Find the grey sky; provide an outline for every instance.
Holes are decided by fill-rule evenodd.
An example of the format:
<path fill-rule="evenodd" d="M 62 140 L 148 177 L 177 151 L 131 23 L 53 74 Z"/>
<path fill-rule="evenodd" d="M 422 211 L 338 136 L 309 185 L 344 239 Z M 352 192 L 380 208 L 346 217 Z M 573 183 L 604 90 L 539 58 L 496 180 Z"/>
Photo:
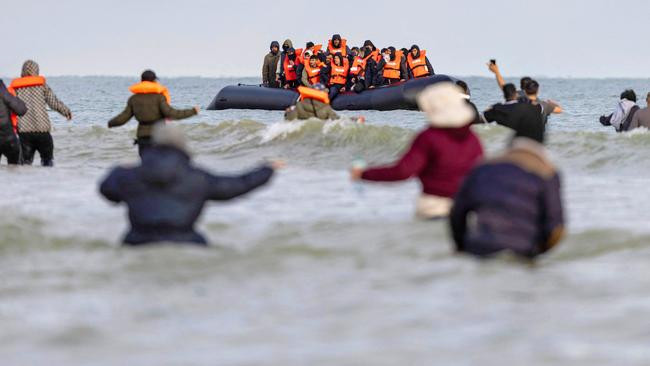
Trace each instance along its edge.
<path fill-rule="evenodd" d="M 40 61 L 44 75 L 134 75 L 149 67 L 163 76 L 258 76 L 270 41 L 290 38 L 301 48 L 306 41 L 325 42 L 334 33 L 340 33 L 355 46 L 370 38 L 378 46 L 408 47 L 415 43 L 426 49 L 437 72 L 455 75 L 487 75 L 485 61 L 496 58 L 506 74 L 513 75 L 592 77 L 650 77 L 650 51 L 647 40 L 650 0 L 629 0 L 623 3 L 609 0 L 556 0 L 540 1 L 512 0 L 348 1 L 335 3 L 344 4 L 350 15 L 328 9 L 328 1 L 269 1 L 137 0 L 125 1 L 61 0 L 53 2 L 41 0 L 1 0 L 0 23 L 5 34 L 0 61 L 0 75 L 15 76 L 26 57 Z"/>

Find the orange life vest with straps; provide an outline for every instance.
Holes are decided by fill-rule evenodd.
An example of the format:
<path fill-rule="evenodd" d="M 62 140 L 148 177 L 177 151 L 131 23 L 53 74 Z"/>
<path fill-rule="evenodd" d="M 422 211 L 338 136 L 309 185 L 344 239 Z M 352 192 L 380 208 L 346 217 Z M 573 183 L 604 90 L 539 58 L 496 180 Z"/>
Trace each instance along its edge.
<path fill-rule="evenodd" d="M 303 100 L 310 99 L 318 101 L 326 104 L 330 104 L 329 96 L 327 92 L 318 90 L 303 86 L 299 86 L 298 91 L 300 94 L 300 101 L 305 101 Z"/>
<path fill-rule="evenodd" d="M 391 61 L 386 62 L 384 66 L 383 77 L 387 79 L 401 79 L 401 63 L 403 52 L 399 49 L 395 54 L 395 59 Z"/>
<path fill-rule="evenodd" d="M 305 65 L 305 69 L 308 75 L 309 81 L 309 83 L 313 85 L 319 83 L 320 81 L 321 72 L 321 68 L 322 66 L 320 62 L 319 63 L 315 68 L 312 68 L 309 63 L 308 61 Z"/>
<path fill-rule="evenodd" d="M 379 50 L 375 49 L 376 50 L 372 51 L 371 55 L 375 61 L 375 62 L 379 63 L 381 61 L 382 57 L 380 53 L 379 54 Z"/>
<path fill-rule="evenodd" d="M 132 85 L 129 89 L 132 93 L 137 94 L 160 94 L 164 96 L 168 104 L 171 104 L 171 98 L 168 89 L 162 85 L 156 82 L 142 81 L 142 82 Z"/>
<path fill-rule="evenodd" d="M 340 52 L 345 58 L 347 55 L 347 45 L 346 47 L 347 42 L 346 39 L 342 39 L 341 38 L 340 43 L 338 48 L 334 48 L 332 44 L 331 38 L 328 42 L 328 50 L 329 54 L 333 55 Z"/>
<path fill-rule="evenodd" d="M 302 59 L 302 49 L 298 49 L 300 50 L 296 50 L 296 57 L 294 61 L 289 60 L 289 57 L 284 57 L 283 68 L 286 81 L 294 81 L 298 79 L 297 71 L 297 67 Z"/>
<path fill-rule="evenodd" d="M 356 76 L 364 76 L 367 62 L 367 60 L 370 57 L 369 55 L 368 58 L 363 58 L 359 56 L 356 56 L 354 60 L 352 66 L 351 66 L 349 71 L 351 75 Z"/>
<path fill-rule="evenodd" d="M 296 59 L 295 63 L 300 64 L 304 63 L 303 53 L 303 49 L 301 48 L 295 50 L 296 58 Z"/>
<path fill-rule="evenodd" d="M 19 78 L 13 80 L 10 85 L 7 89 L 9 93 L 16 97 L 16 89 L 26 88 L 36 86 L 42 86 L 46 84 L 46 79 L 41 76 L 28 76 Z M 10 117 L 14 132 L 18 132 L 18 117 L 15 113 L 11 113 Z"/>
<path fill-rule="evenodd" d="M 330 77 L 329 84 L 332 85 L 336 84 L 341 85 L 345 85 L 347 81 L 347 77 L 349 72 L 349 62 L 347 58 L 343 58 L 343 65 L 339 66 L 335 65 L 333 61 L 331 62 L 330 67 Z"/>
<path fill-rule="evenodd" d="M 426 50 L 420 50 L 420 54 L 418 58 L 414 59 L 410 52 L 407 57 L 407 62 L 412 74 L 414 78 L 417 78 L 427 76 L 431 74 L 427 66 L 426 61 Z"/>

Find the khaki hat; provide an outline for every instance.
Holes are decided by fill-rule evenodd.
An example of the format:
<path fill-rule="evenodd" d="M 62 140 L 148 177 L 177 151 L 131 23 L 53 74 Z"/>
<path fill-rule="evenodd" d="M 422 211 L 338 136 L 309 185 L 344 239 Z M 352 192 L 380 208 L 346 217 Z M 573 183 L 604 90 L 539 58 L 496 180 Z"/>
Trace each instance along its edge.
<path fill-rule="evenodd" d="M 467 102 L 468 97 L 460 87 L 450 82 L 441 82 L 428 87 L 418 95 L 417 100 L 418 105 L 421 111 L 425 112 L 432 126 L 442 128 L 457 128 L 465 126 L 469 124 L 474 120 L 475 112 Z"/>

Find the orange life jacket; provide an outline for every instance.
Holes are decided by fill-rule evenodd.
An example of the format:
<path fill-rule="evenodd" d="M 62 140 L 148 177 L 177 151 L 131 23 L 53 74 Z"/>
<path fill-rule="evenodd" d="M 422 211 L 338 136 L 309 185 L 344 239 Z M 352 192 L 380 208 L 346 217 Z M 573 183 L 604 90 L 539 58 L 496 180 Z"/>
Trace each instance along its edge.
<path fill-rule="evenodd" d="M 299 64 L 299 56 L 301 60 L 303 58 L 298 55 L 298 50 L 296 50 L 296 57 L 294 61 L 289 60 L 289 57 L 287 56 L 284 57 L 283 68 L 286 81 L 294 81 L 298 79 L 297 71 L 297 67 Z M 300 55 L 302 55 L 302 49 L 300 49 Z"/>
<path fill-rule="evenodd" d="M 386 62 L 384 66 L 383 77 L 387 79 L 401 79 L 401 63 L 403 52 L 399 49 L 395 54 L 395 59 L 391 61 Z"/>
<path fill-rule="evenodd" d="M 328 42 L 328 50 L 329 54 L 333 55 L 339 52 L 345 57 L 347 56 L 347 49 L 346 45 L 347 43 L 346 39 L 342 39 L 340 40 L 340 44 L 338 48 L 334 48 L 332 44 L 331 38 Z"/>
<path fill-rule="evenodd" d="M 300 94 L 300 101 L 304 101 L 306 99 L 312 99 L 326 104 L 330 104 L 329 96 L 327 92 L 318 90 L 303 86 L 299 86 L 298 91 Z"/>
<path fill-rule="evenodd" d="M 347 81 L 347 77 L 349 72 L 349 62 L 347 58 L 343 58 L 343 65 L 339 66 L 335 65 L 333 61 L 331 62 L 330 67 L 330 77 L 329 84 L 331 85 L 336 84 L 341 85 L 345 85 Z"/>
<path fill-rule="evenodd" d="M 382 57 L 382 56 L 379 52 L 379 50 L 375 49 L 376 50 L 372 51 L 371 56 L 374 58 L 375 62 L 379 63 L 381 61 Z"/>
<path fill-rule="evenodd" d="M 322 64 L 321 66 L 320 61 L 316 68 L 312 68 L 308 62 L 305 65 L 305 69 L 308 75 L 309 80 L 310 84 L 314 85 L 315 84 L 320 82 L 321 70 Z"/>
<path fill-rule="evenodd" d="M 351 75 L 356 76 L 364 76 L 367 62 L 367 60 L 370 57 L 369 55 L 368 58 L 363 58 L 359 56 L 356 56 L 354 60 L 352 66 L 351 66 L 349 71 Z"/>
<path fill-rule="evenodd" d="M 36 86 L 42 86 L 46 84 L 46 79 L 41 76 L 28 76 L 19 78 L 13 80 L 8 88 L 7 87 L 8 92 L 14 96 L 16 96 L 16 89 L 18 89 Z M 18 117 L 13 111 L 10 115 L 11 122 L 14 130 L 14 132 L 18 132 Z"/>
<path fill-rule="evenodd" d="M 298 64 L 304 63 L 303 53 L 303 49 L 301 48 L 295 50 L 296 57 L 296 61 L 294 61 Z"/>
<path fill-rule="evenodd" d="M 409 68 L 413 74 L 414 78 L 425 77 L 430 75 L 430 71 L 427 66 L 426 61 L 426 50 L 420 50 L 420 57 L 415 60 L 410 52 L 407 57 L 407 61 Z"/>
<path fill-rule="evenodd" d="M 160 94 L 164 96 L 168 104 L 171 104 L 171 100 L 169 92 L 167 88 L 157 82 L 143 81 L 142 82 L 132 85 L 129 89 L 132 93 L 137 94 Z"/>

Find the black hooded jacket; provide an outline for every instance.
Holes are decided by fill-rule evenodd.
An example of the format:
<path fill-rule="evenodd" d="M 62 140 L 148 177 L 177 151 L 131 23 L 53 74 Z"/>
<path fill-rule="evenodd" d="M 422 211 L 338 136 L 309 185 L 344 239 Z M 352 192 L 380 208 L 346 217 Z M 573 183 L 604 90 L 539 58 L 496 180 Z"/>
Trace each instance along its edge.
<path fill-rule="evenodd" d="M 16 138 L 11 121 L 11 114 L 12 112 L 19 116 L 22 116 L 26 114 L 27 110 L 25 103 L 18 98 L 10 94 L 2 80 L 0 80 L 0 143 Z"/>
<path fill-rule="evenodd" d="M 186 154 L 175 148 L 163 146 L 154 146 L 143 155 L 141 165 L 133 168 L 118 167 L 113 170 L 101 184 L 100 193 L 109 200 L 117 203 L 126 202 L 132 227 L 124 239 L 125 244 L 136 245 L 159 242 L 173 242 L 206 244 L 205 238 L 194 230 L 194 225 L 201 213 L 206 201 L 215 200 L 228 200 L 244 194 L 268 182 L 274 170 L 266 165 L 240 176 L 215 176 L 194 167 Z"/>

